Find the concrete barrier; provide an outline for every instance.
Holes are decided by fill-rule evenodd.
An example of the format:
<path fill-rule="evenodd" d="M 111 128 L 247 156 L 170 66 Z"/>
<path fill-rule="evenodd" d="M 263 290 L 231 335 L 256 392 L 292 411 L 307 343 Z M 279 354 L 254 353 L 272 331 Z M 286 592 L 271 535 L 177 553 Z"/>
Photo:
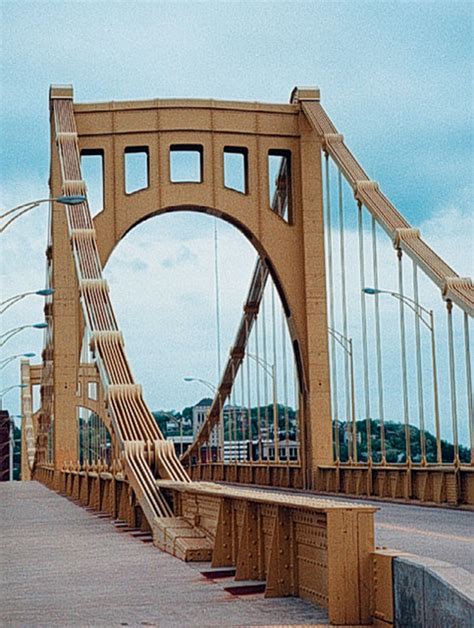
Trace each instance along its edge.
<path fill-rule="evenodd" d="M 393 618 L 395 627 L 404 628 L 472 628 L 474 624 L 474 574 L 443 561 L 407 554 L 394 557 L 392 562 L 393 584 Z"/>

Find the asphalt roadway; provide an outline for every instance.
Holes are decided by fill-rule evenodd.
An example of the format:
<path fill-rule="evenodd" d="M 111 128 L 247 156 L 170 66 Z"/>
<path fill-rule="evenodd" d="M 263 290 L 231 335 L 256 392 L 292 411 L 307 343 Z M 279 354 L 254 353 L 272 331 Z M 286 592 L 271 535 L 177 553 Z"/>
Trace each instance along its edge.
<path fill-rule="evenodd" d="M 375 533 L 377 546 L 381 546 L 404 551 L 452 563 L 474 573 L 474 512 L 447 508 L 432 507 L 364 500 L 364 503 L 370 503 L 380 509 L 375 516 Z"/>

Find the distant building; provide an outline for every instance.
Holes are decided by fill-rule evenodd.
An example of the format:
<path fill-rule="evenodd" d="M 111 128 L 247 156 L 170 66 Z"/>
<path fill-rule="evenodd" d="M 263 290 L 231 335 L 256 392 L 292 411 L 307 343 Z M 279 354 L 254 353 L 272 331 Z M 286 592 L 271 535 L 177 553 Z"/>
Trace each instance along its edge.
<path fill-rule="evenodd" d="M 299 452 L 299 442 L 289 439 L 285 439 L 278 442 L 278 452 L 280 461 L 294 461 L 298 460 Z M 275 459 L 275 445 L 273 441 L 266 440 L 262 444 L 262 448 L 263 458 L 273 460 Z"/>
<path fill-rule="evenodd" d="M 0 481 L 9 481 L 10 456 L 10 421 L 9 412 L 6 410 L 0 410 Z"/>
<path fill-rule="evenodd" d="M 213 400 L 209 398 L 203 398 L 193 407 L 192 416 L 193 437 L 196 437 L 210 410 Z M 224 423 L 226 427 L 225 439 L 228 439 L 227 429 L 231 422 L 234 429 L 241 428 L 242 424 L 247 416 L 246 410 L 238 406 L 226 405 L 223 410 Z M 219 444 L 218 431 L 218 425 L 212 429 L 211 438 L 209 443 L 212 448 L 217 448 Z"/>
<path fill-rule="evenodd" d="M 205 420 L 206 417 L 210 409 L 213 400 L 209 398 L 203 398 L 193 407 L 192 414 L 192 423 L 193 437 L 195 438 Z"/>
<path fill-rule="evenodd" d="M 187 450 L 194 441 L 194 437 L 191 435 L 185 435 L 175 434 L 167 437 L 167 440 L 173 442 L 175 449 L 177 455 L 180 456 Z"/>
<path fill-rule="evenodd" d="M 209 398 L 203 398 L 193 407 L 192 418 L 193 438 L 196 437 L 210 410 L 213 400 Z M 211 447 L 218 447 L 218 431 L 217 426 L 212 430 L 210 442 Z"/>
<path fill-rule="evenodd" d="M 223 410 L 224 428 L 224 434 L 222 440 L 219 439 L 218 425 L 213 428 L 208 446 L 202 448 L 201 456 L 209 461 L 216 461 L 223 458 L 223 462 L 245 462 L 258 459 L 275 460 L 275 448 L 273 438 L 262 425 L 260 432 L 260 441 L 254 437 L 250 442 L 248 438 L 248 409 L 238 406 L 226 405 Z M 192 416 L 193 439 L 195 439 L 210 410 L 213 400 L 209 398 L 203 398 L 193 407 Z M 299 443 L 292 439 L 287 440 L 280 437 L 278 445 L 278 452 L 280 461 L 296 461 L 299 456 Z M 219 454 L 220 447 L 224 448 Z"/>

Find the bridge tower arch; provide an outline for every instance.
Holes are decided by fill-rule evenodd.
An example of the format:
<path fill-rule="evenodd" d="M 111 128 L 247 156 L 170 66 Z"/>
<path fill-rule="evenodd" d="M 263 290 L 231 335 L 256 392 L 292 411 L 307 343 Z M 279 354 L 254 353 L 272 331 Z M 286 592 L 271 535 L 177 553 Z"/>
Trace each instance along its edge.
<path fill-rule="evenodd" d="M 72 105 L 81 154 L 100 154 L 103 165 L 103 210 L 94 217 L 98 253 L 103 267 L 116 245 L 134 225 L 157 213 L 190 209 L 202 211 L 231 221 L 251 240 L 274 279 L 287 310 L 289 328 L 299 359 L 306 486 L 314 486 L 316 466 L 332 463 L 331 433 L 321 169 L 321 141 L 301 112 L 301 101 L 320 99 L 317 90 L 296 91 L 289 105 L 191 100 L 162 100 Z M 55 467 L 59 469 L 74 456 L 76 449 L 75 417 L 76 391 L 83 325 L 79 300 L 80 290 L 76 277 L 69 240 L 66 214 L 62 205 L 53 202 L 51 216 L 51 247 L 49 251 L 51 284 L 55 291 L 52 307 L 52 343 L 54 355 L 54 387 L 52 414 L 55 418 Z M 288 214 L 285 220 L 272 209 L 270 197 L 269 155 L 284 155 L 289 162 Z M 171 157 L 174 150 L 197 150 L 200 156 L 199 182 L 172 182 Z M 126 154 L 141 150 L 147 157 L 147 187 L 130 194 L 126 190 Z M 230 150 L 245 155 L 245 192 L 239 192 L 225 186 L 224 153 Z M 57 129 L 51 116 L 51 166 L 50 183 L 52 198 L 63 194 L 63 182 L 56 143 Z M 73 100 L 72 88 L 52 88 L 50 98 Z"/>

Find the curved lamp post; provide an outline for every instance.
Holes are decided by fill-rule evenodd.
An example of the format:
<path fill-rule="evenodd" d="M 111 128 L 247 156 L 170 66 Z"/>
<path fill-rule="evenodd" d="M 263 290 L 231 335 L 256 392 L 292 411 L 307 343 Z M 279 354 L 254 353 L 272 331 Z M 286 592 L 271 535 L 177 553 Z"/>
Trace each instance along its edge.
<path fill-rule="evenodd" d="M 207 387 L 212 393 L 214 398 L 218 388 L 206 380 L 199 378 L 187 376 L 182 379 L 186 382 L 197 382 Z M 222 407 L 220 409 L 219 420 L 222 426 L 218 425 L 217 429 L 217 433 L 219 438 L 221 450 L 223 456 L 224 448 L 224 437 L 223 416 L 223 412 Z M 194 420 L 193 422 L 193 433 L 194 437 L 197 435 L 194 432 Z"/>
<path fill-rule="evenodd" d="M 67 195 L 63 196 L 41 199 L 22 204 L 11 209 L 5 212 L 0 215 L 0 220 L 1 220 L 15 213 L 0 229 L 0 234 L 14 221 L 22 215 L 42 204 L 48 202 L 58 202 L 67 205 L 75 205 L 80 204 L 86 201 L 86 196 L 82 195 Z"/>
<path fill-rule="evenodd" d="M 54 293 L 54 289 L 50 288 L 47 288 L 34 291 L 29 291 L 15 295 L 7 299 L 0 303 L 0 307 L 3 307 L 0 310 L 0 314 L 2 314 L 8 309 L 16 303 L 26 297 L 32 295 L 36 295 L 45 297 L 50 296 Z"/>
<path fill-rule="evenodd" d="M 197 382 L 202 384 L 208 388 L 215 395 L 217 388 L 212 384 L 206 380 L 200 378 L 192 377 L 185 377 L 182 379 L 186 382 Z"/>
<path fill-rule="evenodd" d="M 276 370 L 275 365 L 268 362 L 261 357 L 250 353 L 246 353 L 247 357 L 252 358 L 258 365 L 262 367 L 267 374 L 271 377 L 272 381 L 273 411 L 273 436 L 275 451 L 275 460 L 279 460 L 279 416 L 277 402 L 277 391 Z M 269 434 L 266 435 L 267 442 L 269 442 Z"/>
<path fill-rule="evenodd" d="M 2 409 L 2 401 L 4 396 L 9 392 L 14 389 L 19 388 L 25 388 L 27 384 L 16 384 L 9 386 L 0 391 L 0 409 Z"/>
<path fill-rule="evenodd" d="M 30 358 L 34 357 L 37 355 L 35 353 L 29 352 L 30 353 L 25 353 L 12 355 L 0 361 L 0 371 L 4 368 L 11 362 L 17 358 L 21 357 Z"/>
<path fill-rule="evenodd" d="M 0 336 L 0 347 L 4 346 L 11 338 L 23 330 L 29 328 L 40 329 L 44 329 L 48 327 L 48 323 L 42 322 L 40 323 L 23 325 L 9 330 Z"/>
<path fill-rule="evenodd" d="M 349 383 L 350 395 L 351 421 L 352 432 L 351 434 L 352 444 L 349 461 L 357 462 L 357 436 L 356 429 L 355 390 L 354 363 L 353 345 L 352 339 L 345 336 L 335 329 L 328 327 L 328 332 L 340 346 L 347 355 L 349 360 L 349 373 L 350 385 Z M 348 419 L 345 420 L 348 424 Z"/>

